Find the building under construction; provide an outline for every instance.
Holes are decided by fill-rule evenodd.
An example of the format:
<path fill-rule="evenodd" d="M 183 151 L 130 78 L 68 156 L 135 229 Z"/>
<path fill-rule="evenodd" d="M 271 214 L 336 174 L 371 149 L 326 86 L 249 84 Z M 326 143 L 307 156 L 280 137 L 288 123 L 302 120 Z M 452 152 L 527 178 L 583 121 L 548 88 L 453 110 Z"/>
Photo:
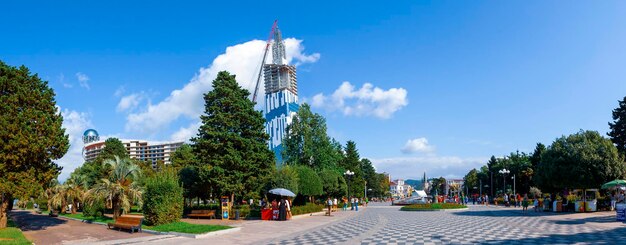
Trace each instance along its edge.
<path fill-rule="evenodd" d="M 273 34 L 272 53 L 272 63 L 263 65 L 264 82 L 265 92 L 265 106 L 266 132 L 270 135 L 269 145 L 270 149 L 275 153 L 277 164 L 282 164 L 283 139 L 286 135 L 286 127 L 291 124 L 292 118 L 297 112 L 299 107 L 298 100 L 298 91 L 297 84 L 296 67 L 291 65 L 286 64 L 286 56 L 284 43 L 281 36 L 281 33 L 277 26 L 274 26 Z"/>

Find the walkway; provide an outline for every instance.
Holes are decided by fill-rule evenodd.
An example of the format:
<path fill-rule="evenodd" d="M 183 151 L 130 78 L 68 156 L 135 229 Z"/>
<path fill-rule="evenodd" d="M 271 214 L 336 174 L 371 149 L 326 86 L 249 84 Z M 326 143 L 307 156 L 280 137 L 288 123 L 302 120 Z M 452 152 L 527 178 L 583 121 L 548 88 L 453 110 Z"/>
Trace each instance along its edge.
<path fill-rule="evenodd" d="M 15 220 L 17 225 L 22 229 L 25 236 L 36 244 L 73 244 L 88 243 L 100 241 L 124 239 L 152 236 L 147 233 L 135 233 L 131 234 L 128 232 L 113 230 L 109 230 L 106 226 L 94 224 L 89 224 L 78 221 L 61 218 L 57 218 L 36 214 L 30 211 L 21 211 L 13 210 L 10 215 Z"/>

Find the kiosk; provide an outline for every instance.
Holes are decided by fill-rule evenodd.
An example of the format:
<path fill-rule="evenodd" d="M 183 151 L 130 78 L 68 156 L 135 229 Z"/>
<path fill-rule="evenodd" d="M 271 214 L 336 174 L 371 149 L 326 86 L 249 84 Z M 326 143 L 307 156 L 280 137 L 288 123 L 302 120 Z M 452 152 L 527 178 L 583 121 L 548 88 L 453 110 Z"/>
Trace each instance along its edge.
<path fill-rule="evenodd" d="M 229 198 L 228 196 L 222 196 L 221 201 L 222 216 L 222 220 L 228 220 L 229 218 L 230 205 Z"/>

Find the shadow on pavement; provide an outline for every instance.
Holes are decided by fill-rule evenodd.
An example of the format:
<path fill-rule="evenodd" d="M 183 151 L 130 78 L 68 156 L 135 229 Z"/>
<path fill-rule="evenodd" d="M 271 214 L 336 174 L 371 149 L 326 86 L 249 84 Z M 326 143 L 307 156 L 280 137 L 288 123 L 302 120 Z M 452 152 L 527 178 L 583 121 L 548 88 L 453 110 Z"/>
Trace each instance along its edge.
<path fill-rule="evenodd" d="M 564 220 L 555 220 L 557 221 L 549 220 L 549 222 L 556 224 L 560 224 L 564 225 L 573 224 L 584 224 L 589 222 L 596 223 L 614 223 L 618 222 L 615 216 L 597 216 L 593 217 L 589 217 L 580 219 Z"/>
<path fill-rule="evenodd" d="M 529 211 L 524 213 L 520 210 L 506 209 L 501 209 L 481 210 L 472 209 L 464 211 L 450 212 L 454 215 L 463 216 L 484 216 L 507 217 L 521 217 L 544 216 L 554 216 L 560 214 L 548 212 L 537 212 Z M 559 213 L 562 214 L 572 214 L 570 213 Z"/>
<path fill-rule="evenodd" d="M 575 243 L 586 244 L 624 244 L 624 239 L 626 239 L 626 228 L 617 228 L 609 230 L 590 233 L 564 234 L 552 234 L 540 237 L 532 238 L 526 238 L 491 241 L 487 242 L 490 244 L 571 244 Z"/>
<path fill-rule="evenodd" d="M 67 221 L 59 218 L 46 216 L 47 215 L 40 215 L 32 213 L 29 211 L 17 211 L 13 210 L 10 214 L 13 219 L 22 231 L 30 231 L 43 230 L 49 227 L 56 226 L 67 223 Z"/>

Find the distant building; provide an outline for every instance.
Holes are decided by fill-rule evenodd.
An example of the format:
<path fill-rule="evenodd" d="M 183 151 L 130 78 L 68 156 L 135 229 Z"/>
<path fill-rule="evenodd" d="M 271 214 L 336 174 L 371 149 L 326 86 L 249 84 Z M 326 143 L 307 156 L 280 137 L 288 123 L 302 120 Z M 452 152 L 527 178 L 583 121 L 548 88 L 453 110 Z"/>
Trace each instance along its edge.
<path fill-rule="evenodd" d="M 141 140 L 121 140 L 125 147 L 131 159 L 138 159 L 138 160 L 151 162 L 154 164 L 160 160 L 167 164 L 171 163 L 170 157 L 178 148 L 184 144 L 184 142 L 152 142 Z M 96 141 L 88 143 L 84 147 L 84 157 L 86 161 L 90 161 L 95 160 L 100 153 L 105 147 L 105 141 Z"/>
<path fill-rule="evenodd" d="M 397 180 L 390 182 L 390 193 L 393 197 L 397 197 L 402 198 L 410 196 L 413 191 L 413 187 L 409 185 L 405 184 L 404 180 L 402 179 L 397 179 Z"/>
<path fill-rule="evenodd" d="M 453 194 L 451 195 L 458 194 L 461 190 L 462 192 L 461 188 L 463 187 L 464 181 L 463 179 L 446 179 L 446 194 Z M 455 185 L 458 189 L 455 191 L 451 191 L 451 187 Z"/>

